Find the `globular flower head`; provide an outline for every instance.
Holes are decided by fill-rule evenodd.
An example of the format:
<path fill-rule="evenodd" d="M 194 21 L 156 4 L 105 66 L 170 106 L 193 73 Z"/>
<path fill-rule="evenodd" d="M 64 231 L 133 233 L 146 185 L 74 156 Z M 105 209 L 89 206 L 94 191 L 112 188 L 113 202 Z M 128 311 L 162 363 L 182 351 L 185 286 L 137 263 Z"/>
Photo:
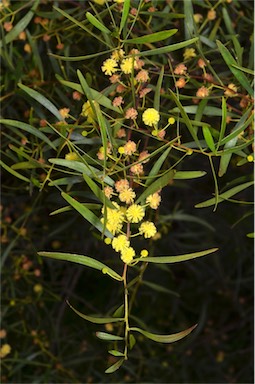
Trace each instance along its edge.
<path fill-rule="evenodd" d="M 140 70 L 137 74 L 136 76 L 136 80 L 139 82 L 147 82 L 149 80 L 149 76 L 148 71 L 144 70 Z"/>
<path fill-rule="evenodd" d="M 116 49 L 118 50 L 114 50 L 111 55 L 111 59 L 118 61 L 123 59 L 122 58 L 124 57 L 125 52 L 121 49 Z"/>
<path fill-rule="evenodd" d="M 117 252 L 122 252 L 125 248 L 129 247 L 130 243 L 126 236 L 124 235 L 120 235 L 118 236 L 113 238 L 112 243 L 112 248 Z"/>
<path fill-rule="evenodd" d="M 133 154 L 134 152 L 135 154 L 136 148 L 136 143 L 133 141 L 129 140 L 124 146 L 124 153 L 125 155 L 129 155 L 129 156 Z"/>
<path fill-rule="evenodd" d="M 81 115 L 85 117 L 87 117 L 87 121 L 90 123 L 94 121 L 95 117 L 94 111 L 93 110 L 91 106 L 89 101 L 88 101 L 83 104 L 82 109 Z"/>
<path fill-rule="evenodd" d="M 138 176 L 143 174 L 144 172 L 143 165 L 140 163 L 136 164 L 134 164 L 130 169 L 131 173 L 132 173 Z"/>
<path fill-rule="evenodd" d="M 174 70 L 174 74 L 179 75 L 185 75 L 187 70 L 187 67 L 182 63 L 181 63 L 177 65 Z"/>
<path fill-rule="evenodd" d="M 121 192 L 124 190 L 129 188 L 130 187 L 129 185 L 129 181 L 126 179 L 120 179 L 122 180 L 117 180 L 119 181 L 115 182 L 115 187 L 116 191 L 120 193 Z"/>
<path fill-rule="evenodd" d="M 143 234 L 145 238 L 150 238 L 154 236 L 157 232 L 157 230 L 153 222 L 145 221 L 140 225 L 139 230 L 140 234 Z"/>
<path fill-rule="evenodd" d="M 148 196 L 146 199 L 146 204 L 147 202 L 152 209 L 157 209 L 159 206 L 161 201 L 161 197 L 158 192 L 157 192 L 153 194 Z"/>
<path fill-rule="evenodd" d="M 209 94 L 209 89 L 206 87 L 203 86 L 201 87 L 197 90 L 196 95 L 198 97 L 204 98 L 208 96 Z"/>
<path fill-rule="evenodd" d="M 184 88 L 186 84 L 186 81 L 184 77 L 180 77 L 176 82 L 176 84 L 175 82 L 176 87 L 180 88 Z"/>
<path fill-rule="evenodd" d="M 160 117 L 159 113 L 156 109 L 152 108 L 148 108 L 143 112 L 142 119 L 145 125 L 152 126 L 153 126 L 157 125 L 160 119 Z"/>
<path fill-rule="evenodd" d="M 133 203 L 136 196 L 136 195 L 132 188 L 129 188 L 125 189 L 119 193 L 119 198 L 121 202 L 126 202 L 124 203 L 129 204 Z"/>
<path fill-rule="evenodd" d="M 229 85 L 228 83 L 228 88 L 226 89 L 224 93 L 227 96 L 232 97 L 236 94 L 234 93 L 237 93 L 237 88 L 235 84 L 231 83 Z"/>
<path fill-rule="evenodd" d="M 129 264 L 132 262 L 135 255 L 135 252 L 133 248 L 132 247 L 128 247 L 124 249 L 121 252 L 121 259 L 124 263 Z"/>
<path fill-rule="evenodd" d="M 112 197 L 113 193 L 113 188 L 109 186 L 106 186 L 104 189 L 104 193 L 107 198 L 110 199 Z"/>
<path fill-rule="evenodd" d="M 123 59 L 121 63 L 120 67 L 124 74 L 131 74 L 134 66 L 134 59 L 132 57 L 128 57 L 130 58 Z"/>
<path fill-rule="evenodd" d="M 126 214 L 127 220 L 131 223 L 137 223 L 141 221 L 145 215 L 145 212 L 143 207 L 137 204 L 133 204 L 127 209 Z"/>
<path fill-rule="evenodd" d="M 135 120 L 137 117 L 138 113 L 136 109 L 131 107 L 132 108 L 128 108 L 126 112 L 125 117 L 126 119 L 130 119 Z"/>
<path fill-rule="evenodd" d="M 117 71 L 117 68 L 118 64 L 116 60 L 110 58 L 106 60 L 105 60 L 101 68 L 102 70 L 105 74 L 110 76 Z"/>

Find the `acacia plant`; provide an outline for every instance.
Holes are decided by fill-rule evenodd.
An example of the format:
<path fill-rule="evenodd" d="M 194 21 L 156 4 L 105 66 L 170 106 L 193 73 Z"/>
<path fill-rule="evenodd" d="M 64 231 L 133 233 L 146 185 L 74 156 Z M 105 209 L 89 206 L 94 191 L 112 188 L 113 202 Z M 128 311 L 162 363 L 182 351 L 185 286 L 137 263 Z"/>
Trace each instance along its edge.
<path fill-rule="evenodd" d="M 114 324 L 114 333 L 96 332 L 97 338 L 111 342 L 109 353 L 117 358 L 116 362 L 107 369 L 105 373 L 112 373 L 124 363 L 136 342 L 136 335 L 140 333 L 147 338 L 159 343 L 171 343 L 186 337 L 197 326 L 191 323 L 189 328 L 169 335 L 150 333 L 150 327 L 141 329 L 132 315 L 132 309 L 146 270 L 153 264 L 169 264 L 194 259 L 217 251 L 217 243 L 214 248 L 200 249 L 197 244 L 197 251 L 176 255 L 158 255 L 157 245 L 163 237 L 170 236 L 169 229 L 166 225 L 167 215 L 163 216 L 159 212 L 165 196 L 163 188 L 169 188 L 179 180 L 199 179 L 207 173 L 203 170 L 192 167 L 193 159 L 208 162 L 215 188 L 208 200 L 196 204 L 196 208 L 211 207 L 216 210 L 219 204 L 252 185 L 251 179 L 233 181 L 231 187 L 219 189 L 218 179 L 226 174 L 232 157 L 238 158 L 237 167 L 253 161 L 252 148 L 252 95 L 250 60 L 243 64 L 242 51 L 236 37 L 227 47 L 224 41 L 217 40 L 218 30 L 212 23 L 220 9 L 224 16 L 225 27 L 231 31 L 228 15 L 230 1 L 218 2 L 212 9 L 205 4 L 206 16 L 194 14 L 192 1 L 176 2 L 170 1 L 95 0 L 86 4 L 84 12 L 72 11 L 53 6 L 55 14 L 62 18 L 66 24 L 66 30 L 78 29 L 90 53 L 80 56 L 75 56 L 67 50 L 61 56 L 48 51 L 49 57 L 59 63 L 86 63 L 76 70 L 76 81 L 71 80 L 65 71 L 56 74 L 58 92 L 72 92 L 72 103 L 60 108 L 40 90 L 23 81 L 17 85 L 22 92 L 34 105 L 46 107 L 44 112 L 30 118 L 30 124 L 9 119 L 2 119 L 1 123 L 33 134 L 43 141 L 40 163 L 45 172 L 43 180 L 32 179 L 33 186 L 42 190 L 49 186 L 57 189 L 68 205 L 54 211 L 52 215 L 73 210 L 78 211 L 91 225 L 91 230 L 100 242 L 107 244 L 112 256 L 110 266 L 105 264 L 103 255 L 85 255 L 60 252 L 39 252 L 40 256 L 77 263 L 94 269 L 115 280 L 123 292 L 123 302 L 117 302 L 111 313 L 103 316 L 83 314 L 68 303 L 75 312 L 87 321 L 97 324 Z M 86 201 L 80 198 L 78 187 L 90 191 Z M 17 177 L 23 176 L 2 161 L 2 166 Z M 183 14 L 175 12 L 181 3 Z M 33 167 L 38 166 L 34 160 Z"/>

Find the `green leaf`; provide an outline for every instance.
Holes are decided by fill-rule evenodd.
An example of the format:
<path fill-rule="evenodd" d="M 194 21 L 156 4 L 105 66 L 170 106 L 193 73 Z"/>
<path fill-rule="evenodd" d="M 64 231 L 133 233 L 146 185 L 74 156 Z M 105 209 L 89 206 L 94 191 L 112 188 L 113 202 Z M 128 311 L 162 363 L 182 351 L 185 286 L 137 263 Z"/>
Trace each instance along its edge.
<path fill-rule="evenodd" d="M 28 124 L 24 123 L 20 121 L 13 120 L 7 119 L 0 119 L 0 124 L 4 124 L 12 126 L 30 133 L 35 136 L 39 138 L 49 145 L 52 148 L 56 150 L 56 148 L 53 143 L 49 140 L 47 136 L 46 136 L 40 131 L 34 127 Z"/>
<path fill-rule="evenodd" d="M 255 76 L 255 74 L 254 70 L 249 69 L 244 67 L 242 67 L 238 65 L 232 64 L 232 66 L 240 71 L 242 71 L 253 76 Z"/>
<path fill-rule="evenodd" d="M 249 238 L 254 238 L 254 232 L 250 232 L 252 233 L 248 233 L 246 236 Z"/>
<path fill-rule="evenodd" d="M 243 184 L 237 186 L 223 193 L 218 196 L 218 203 L 225 201 L 236 194 L 249 187 L 253 185 L 254 183 L 252 180 L 251 182 L 247 182 Z M 216 200 L 215 196 L 214 198 L 212 198 L 203 202 L 199 203 L 195 205 L 195 208 L 202 208 L 211 206 L 215 204 Z"/>
<path fill-rule="evenodd" d="M 123 357 L 122 359 L 121 359 L 111 366 L 104 372 L 108 374 L 110 373 L 113 373 L 114 372 L 121 367 L 125 360 Z"/>
<path fill-rule="evenodd" d="M 171 149 L 171 147 L 168 147 L 158 159 L 154 164 L 146 180 L 145 184 L 146 186 L 150 185 L 156 175 L 158 175 L 159 171 L 165 160 L 166 160 Z"/>
<path fill-rule="evenodd" d="M 212 152 L 215 152 L 215 146 L 213 138 L 209 127 L 208 126 L 204 126 L 202 127 L 203 135 L 207 144 L 209 148 Z"/>
<path fill-rule="evenodd" d="M 172 36 L 178 32 L 178 29 L 173 29 L 171 30 L 167 30 L 158 32 L 143 36 L 130 39 L 126 40 L 124 40 L 124 43 L 137 44 L 141 44 L 152 43 L 164 40 Z"/>
<path fill-rule="evenodd" d="M 162 286 L 148 281 L 143 281 L 142 284 L 149 287 L 150 288 L 158 292 L 164 293 L 176 296 L 176 297 L 180 297 L 181 296 L 177 293 Z"/>
<path fill-rule="evenodd" d="M 177 171 L 174 176 L 174 178 L 175 180 L 180 179 L 192 179 L 201 177 L 207 174 L 207 172 L 203 171 Z"/>
<path fill-rule="evenodd" d="M 100 332 L 96 332 L 96 336 L 100 339 L 108 341 L 119 341 L 124 339 L 125 338 L 116 335 L 108 334 L 110 333 Z"/>
<path fill-rule="evenodd" d="M 97 198 L 105 205 L 106 205 L 111 208 L 116 208 L 110 200 L 106 197 L 104 193 L 97 185 L 92 179 L 85 174 L 83 174 L 84 179 L 89 187 Z"/>
<path fill-rule="evenodd" d="M 219 147 L 222 140 L 224 136 L 227 122 L 227 107 L 226 100 L 223 96 L 222 99 L 222 113 L 221 126 L 220 133 L 217 145 L 217 151 Z"/>
<path fill-rule="evenodd" d="M 102 56 L 111 52 L 112 52 L 112 49 L 108 49 L 110 50 L 107 50 L 99 52 L 93 54 L 89 54 L 84 56 L 65 56 L 54 54 L 50 52 L 47 54 L 50 56 L 63 61 L 78 61 L 89 60 L 95 57 Z"/>
<path fill-rule="evenodd" d="M 92 166 L 85 163 L 78 161 L 74 161 L 62 159 L 52 158 L 48 160 L 51 163 L 72 169 L 82 174 L 85 174 L 90 177 L 95 177 L 98 179 L 100 179 L 109 185 L 113 186 L 114 182 L 109 176 L 103 177 L 102 171 Z"/>
<path fill-rule="evenodd" d="M 52 113 L 59 121 L 63 121 L 64 120 L 63 118 L 56 107 L 52 103 L 52 102 L 48 100 L 45 96 L 42 95 L 38 92 L 20 83 L 18 83 L 19 88 L 20 88 L 25 92 L 32 98 L 38 102 L 44 107 Z"/>
<path fill-rule="evenodd" d="M 167 171 L 166 171 L 163 176 L 160 177 L 154 182 L 149 186 L 144 191 L 139 197 L 136 201 L 137 205 L 140 202 L 144 201 L 148 196 L 156 192 L 166 186 L 173 178 L 175 174 L 175 170 L 171 170 L 171 169 Z"/>
<path fill-rule="evenodd" d="M 105 317 L 101 317 L 89 316 L 84 314 L 77 310 L 67 301 L 67 303 L 72 310 L 79 316 L 84 319 L 90 322 L 97 324 L 106 324 L 116 322 L 124 321 L 124 318 L 119 318 Z"/>
<path fill-rule="evenodd" d="M 90 23 L 102 32 L 108 34 L 109 34 L 112 32 L 103 24 L 94 16 L 89 12 L 86 12 L 86 17 Z"/>
<path fill-rule="evenodd" d="M 165 264 L 172 263 L 180 262 L 189 260 L 204 256 L 217 251 L 219 249 L 217 248 L 213 248 L 211 249 L 210 249 L 198 252 L 174 256 L 161 256 L 138 258 L 135 259 L 135 261 L 139 261 L 157 263 L 161 263 Z"/>
<path fill-rule="evenodd" d="M 185 17 L 185 21 L 184 25 L 185 33 L 185 39 L 189 39 L 193 37 L 194 37 L 195 33 L 196 25 L 195 27 L 194 14 L 193 9 L 192 0 L 186 0 L 183 2 Z"/>
<path fill-rule="evenodd" d="M 108 353 L 116 357 L 119 357 L 124 356 L 124 353 L 121 352 L 116 350 L 109 350 Z"/>
<path fill-rule="evenodd" d="M 120 35 L 125 25 L 129 14 L 130 4 L 130 0 L 125 0 L 124 3 L 122 13 L 120 25 L 119 30 L 119 35 Z"/>
<path fill-rule="evenodd" d="M 2 48 L 3 44 L 8 44 L 17 38 L 20 33 L 20 32 L 24 31 L 34 16 L 34 12 L 36 9 L 40 1 L 41 0 L 35 0 L 33 6 L 30 11 L 28 11 L 22 19 L 15 25 L 11 31 L 6 34 L 4 38 L 4 42 L 2 41 L 0 41 L 0 48 Z"/>
<path fill-rule="evenodd" d="M 65 253 L 57 252 L 47 252 L 41 251 L 43 252 L 38 252 L 38 255 L 44 257 L 65 261 L 68 261 L 86 266 L 103 272 L 103 270 L 108 270 L 111 275 L 115 279 L 119 281 L 122 281 L 122 277 L 113 270 L 104 264 L 90 257 L 82 255 L 76 254 Z"/>
<path fill-rule="evenodd" d="M 134 331 L 138 332 L 142 334 L 146 337 L 156 342 L 163 343 L 172 343 L 177 341 L 183 338 L 189 334 L 196 328 L 197 324 L 185 330 L 174 334 L 168 335 L 160 335 L 148 332 L 136 327 L 132 327 L 131 326 L 130 331 Z"/>
<path fill-rule="evenodd" d="M 155 91 L 154 100 L 153 108 L 154 107 L 158 112 L 160 108 L 160 94 L 162 86 L 162 84 L 164 73 L 164 66 L 161 67 L 160 75 L 159 75 Z"/>
<path fill-rule="evenodd" d="M 129 345 L 131 351 L 136 343 L 136 340 L 134 336 L 131 334 L 129 334 Z"/>
<path fill-rule="evenodd" d="M 201 146 L 199 141 L 197 135 L 195 128 L 193 127 L 191 122 L 184 108 L 179 100 L 175 94 L 170 88 L 169 91 L 174 101 L 178 107 L 181 114 L 188 129 L 192 137 L 197 144 L 200 149 L 201 149 Z"/>
<path fill-rule="evenodd" d="M 64 199 L 75 209 L 88 221 L 92 224 L 94 228 L 98 229 L 101 233 L 108 237 L 112 238 L 113 236 L 104 226 L 96 215 L 85 206 L 74 199 L 70 196 L 64 192 L 60 193 Z"/>
<path fill-rule="evenodd" d="M 21 179 L 22 180 L 30 183 L 30 179 L 29 179 L 21 174 L 17 172 L 4 163 L 1 159 L 0 161 L 0 165 L 7 171 L 17 178 Z"/>
<path fill-rule="evenodd" d="M 171 52 L 176 50 L 181 49 L 198 41 L 198 37 L 192 39 L 184 41 L 179 43 L 173 44 L 159 48 L 149 50 L 140 52 L 139 56 L 145 56 L 160 55 L 162 54 Z"/>
<path fill-rule="evenodd" d="M 219 41 L 217 40 L 216 42 L 220 52 L 224 60 L 233 74 L 241 85 L 247 90 L 249 94 L 253 97 L 254 92 L 251 86 L 249 81 L 242 71 L 233 66 L 237 66 L 238 64 L 226 47 Z"/>

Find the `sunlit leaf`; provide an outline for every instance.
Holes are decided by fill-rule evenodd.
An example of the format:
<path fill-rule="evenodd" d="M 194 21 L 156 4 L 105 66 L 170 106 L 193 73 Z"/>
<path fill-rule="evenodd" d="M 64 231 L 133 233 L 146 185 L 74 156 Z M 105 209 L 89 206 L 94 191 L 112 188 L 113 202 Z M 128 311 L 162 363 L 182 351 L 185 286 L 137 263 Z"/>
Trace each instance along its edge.
<path fill-rule="evenodd" d="M 152 257 L 136 258 L 135 261 L 139 261 L 155 263 L 163 263 L 163 264 L 180 262 L 189 260 L 204 256 L 212 253 L 217 251 L 219 249 L 217 248 L 213 248 L 211 249 L 210 249 L 198 252 L 174 256 L 158 256 Z"/>
<path fill-rule="evenodd" d="M 109 34 L 112 32 L 103 24 L 94 16 L 89 12 L 86 12 L 86 17 L 90 23 L 102 32 L 108 34 Z"/>
<path fill-rule="evenodd" d="M 122 277 L 113 270 L 104 264 L 90 257 L 82 255 L 76 254 L 65 253 L 57 252 L 46 252 L 42 251 L 37 254 L 43 257 L 46 257 L 59 260 L 72 262 L 75 263 L 90 267 L 94 269 L 102 271 L 106 269 L 107 269 L 116 280 L 121 281 Z"/>
<path fill-rule="evenodd" d="M 143 44 L 156 42 L 164 40 L 174 35 L 178 30 L 177 29 L 173 29 L 171 30 L 167 30 L 154 33 L 139 37 L 130 39 L 123 41 L 126 43 L 139 44 Z"/>
<path fill-rule="evenodd" d="M 72 310 L 79 316 L 84 319 L 90 322 L 97 324 L 106 324 L 116 322 L 124 321 L 124 319 L 123 318 L 101 317 L 89 316 L 82 313 L 76 309 L 67 301 L 67 303 Z"/>
<path fill-rule="evenodd" d="M 116 335 L 108 334 L 110 333 L 100 332 L 96 332 L 96 336 L 100 339 L 108 341 L 117 341 L 122 340 L 125 338 Z"/>
<path fill-rule="evenodd" d="M 125 360 L 124 358 L 123 358 L 119 360 L 114 364 L 108 368 L 105 372 L 105 373 L 110 374 L 108 373 L 112 373 L 119 369 L 121 367 Z"/>
<path fill-rule="evenodd" d="M 220 203 L 227 200 L 231 197 L 245 189 L 253 185 L 255 183 L 252 181 L 250 182 L 248 182 L 235 187 L 219 195 L 218 203 Z M 194 206 L 197 208 L 201 208 L 208 207 L 214 205 L 216 200 L 215 198 L 216 197 L 212 198 L 203 202 L 199 203 Z"/>
<path fill-rule="evenodd" d="M 196 328 L 197 324 L 185 330 L 174 334 L 168 335 L 160 335 L 148 332 L 136 327 L 132 327 L 131 326 L 130 331 L 134 331 L 138 332 L 142 334 L 146 337 L 156 342 L 163 343 L 172 343 L 182 339 L 183 338 L 189 334 Z"/>
<path fill-rule="evenodd" d="M 202 177 L 208 173 L 204 171 L 176 171 L 174 178 L 175 180 L 180 179 L 192 179 Z"/>

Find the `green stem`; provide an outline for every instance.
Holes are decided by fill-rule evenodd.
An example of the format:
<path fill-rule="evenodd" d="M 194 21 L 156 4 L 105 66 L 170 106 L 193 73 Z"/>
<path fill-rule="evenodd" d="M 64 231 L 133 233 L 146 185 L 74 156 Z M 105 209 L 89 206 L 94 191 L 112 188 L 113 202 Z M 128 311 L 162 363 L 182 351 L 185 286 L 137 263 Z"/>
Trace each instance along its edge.
<path fill-rule="evenodd" d="M 128 266 L 126 263 L 124 266 L 123 275 L 124 295 L 124 306 L 125 310 L 124 314 L 125 330 L 125 351 L 124 349 L 125 360 L 129 359 L 128 358 L 128 346 L 129 342 L 128 338 L 129 334 L 129 309 L 128 296 L 127 277 L 127 272 Z"/>

